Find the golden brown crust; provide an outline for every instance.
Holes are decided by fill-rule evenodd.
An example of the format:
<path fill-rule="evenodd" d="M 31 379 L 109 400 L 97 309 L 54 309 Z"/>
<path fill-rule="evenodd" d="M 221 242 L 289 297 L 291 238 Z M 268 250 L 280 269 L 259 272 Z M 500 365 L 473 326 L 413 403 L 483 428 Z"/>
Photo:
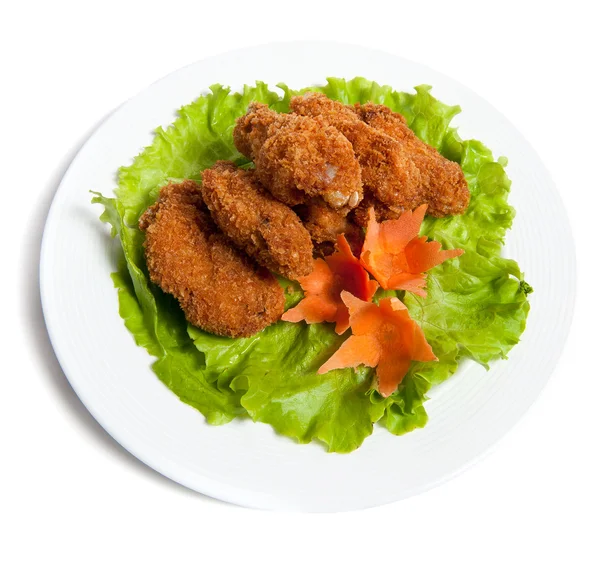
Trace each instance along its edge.
<path fill-rule="evenodd" d="M 294 279 L 310 274 L 313 266 L 312 254 L 313 248 L 310 236 L 298 217 L 288 206 L 276 200 L 259 184 L 254 170 L 245 171 L 226 161 L 218 161 L 213 167 L 204 171 L 201 189 L 203 198 L 210 211 L 212 218 L 224 234 L 228 236 L 236 247 L 245 252 L 263 266 L 287 278 Z"/>
<path fill-rule="evenodd" d="M 354 110 L 359 117 L 367 124 L 401 143 L 419 171 L 421 178 L 420 192 L 409 209 L 428 203 L 427 213 L 435 217 L 461 214 L 465 212 L 469 204 L 470 194 L 467 183 L 460 165 L 445 158 L 433 147 L 421 141 L 407 125 L 404 117 L 385 106 L 368 103 L 361 106 L 357 105 Z M 395 204 L 396 208 L 408 209 L 403 204 Z M 359 209 L 356 215 L 362 215 Z"/>
<path fill-rule="evenodd" d="M 147 233 L 144 245 L 150 280 L 177 298 L 189 322 L 209 332 L 230 337 L 247 337 L 263 329 L 280 318 L 284 309 L 284 293 L 272 274 L 232 247 L 226 237 L 217 229 L 204 205 L 198 184 L 188 179 L 180 184 L 170 184 L 162 188 L 158 201 L 140 217 L 139 227 Z"/>
<path fill-rule="evenodd" d="M 298 207 L 297 211 L 310 235 L 315 244 L 316 254 L 319 256 L 326 256 L 334 252 L 338 234 L 344 234 L 353 250 L 358 249 L 362 246 L 362 233 L 360 229 L 345 216 L 339 212 L 328 207 L 318 200 L 314 200 L 302 206 Z"/>
<path fill-rule="evenodd" d="M 263 104 L 254 103 L 249 106 L 247 114 L 238 119 L 233 134 L 236 147 L 246 156 L 254 161 L 258 178 L 274 197 L 291 206 L 303 203 L 315 197 L 320 197 L 332 208 L 348 211 L 357 206 L 363 195 L 360 168 L 350 143 L 338 130 L 310 118 L 291 114 L 278 114 Z"/>
<path fill-rule="evenodd" d="M 329 99 L 324 94 L 308 93 L 291 99 L 290 107 L 295 113 L 319 119 L 339 130 L 351 143 L 361 168 L 361 173 L 365 194 L 371 193 L 380 201 L 387 205 L 411 207 L 418 193 L 421 182 L 420 173 L 400 143 L 386 134 L 371 127 L 362 121 L 353 108 Z"/>
<path fill-rule="evenodd" d="M 388 206 L 380 202 L 371 195 L 367 195 L 363 200 L 359 206 L 349 214 L 348 218 L 356 225 L 365 228 L 367 227 L 369 209 L 373 208 L 375 213 L 376 219 L 379 222 L 391 219 L 397 219 L 407 209 L 393 206 Z"/>

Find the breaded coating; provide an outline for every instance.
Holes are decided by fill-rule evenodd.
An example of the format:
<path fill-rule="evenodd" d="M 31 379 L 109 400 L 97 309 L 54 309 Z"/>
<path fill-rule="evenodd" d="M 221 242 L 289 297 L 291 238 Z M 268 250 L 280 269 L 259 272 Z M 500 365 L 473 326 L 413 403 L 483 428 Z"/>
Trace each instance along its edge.
<path fill-rule="evenodd" d="M 247 114 L 238 119 L 233 134 L 235 145 L 241 153 L 254 161 L 258 178 L 275 198 L 291 206 L 301 204 L 318 197 L 331 207 L 347 212 L 357 206 L 363 195 L 360 169 L 351 144 L 338 130 L 310 118 L 291 114 L 280 114 L 259 103 L 254 103 L 249 106 Z"/>
<path fill-rule="evenodd" d="M 385 205 L 371 195 L 367 195 L 359 205 L 359 206 L 350 213 L 348 217 L 355 225 L 366 228 L 369 217 L 369 209 L 373 208 L 375 213 L 376 219 L 379 222 L 392 219 L 398 219 L 406 209 L 399 207 Z"/>
<path fill-rule="evenodd" d="M 313 266 L 313 247 L 310 236 L 298 217 L 290 208 L 272 197 L 259 183 L 254 170 L 241 170 L 229 161 L 218 161 L 213 167 L 204 171 L 201 189 L 202 195 L 214 221 L 233 244 L 270 270 L 290 279 L 296 279 L 311 273 Z"/>
<path fill-rule="evenodd" d="M 363 241 L 362 233 L 359 227 L 349 220 L 347 216 L 342 215 L 339 211 L 333 210 L 319 201 L 314 201 L 298 207 L 297 212 L 309 233 L 315 245 L 316 255 L 321 256 L 326 256 L 334 252 L 338 234 L 344 234 L 353 250 L 359 253 Z"/>
<path fill-rule="evenodd" d="M 412 209 L 418 205 L 417 201 L 421 183 L 421 174 L 399 142 L 384 133 L 373 128 L 361 120 L 352 107 L 330 99 L 319 93 L 307 93 L 302 96 L 292 97 L 290 105 L 291 110 L 298 114 L 319 119 L 339 130 L 351 143 L 361 168 L 361 174 L 365 195 L 370 193 L 379 201 L 390 206 L 401 206 L 407 209 Z"/>
<path fill-rule="evenodd" d="M 445 158 L 433 147 L 420 140 L 408 126 L 404 117 L 385 106 L 370 103 L 361 106 L 357 105 L 354 110 L 365 123 L 393 138 L 402 144 L 420 173 L 421 177 L 420 195 L 417 199 L 415 205 L 428 204 L 427 213 L 435 217 L 461 214 L 465 212 L 469 204 L 470 194 L 467 183 L 460 165 Z M 358 209 L 356 215 L 361 215 Z"/>
<path fill-rule="evenodd" d="M 232 247 L 226 237 L 218 231 L 204 204 L 198 184 L 189 179 L 179 184 L 170 184 L 162 188 L 158 201 L 141 216 L 139 223 L 140 229 L 146 232 L 144 247 L 150 279 L 164 291 L 176 297 L 189 322 L 211 333 L 231 337 L 247 337 L 263 329 L 280 318 L 284 310 L 285 299 L 283 291 L 271 273 Z"/>
<path fill-rule="evenodd" d="M 348 221 L 347 217 L 319 202 L 311 202 L 298 208 L 298 212 L 313 241 L 320 243 L 327 241 L 335 242 L 338 234 L 346 232 L 352 224 Z"/>

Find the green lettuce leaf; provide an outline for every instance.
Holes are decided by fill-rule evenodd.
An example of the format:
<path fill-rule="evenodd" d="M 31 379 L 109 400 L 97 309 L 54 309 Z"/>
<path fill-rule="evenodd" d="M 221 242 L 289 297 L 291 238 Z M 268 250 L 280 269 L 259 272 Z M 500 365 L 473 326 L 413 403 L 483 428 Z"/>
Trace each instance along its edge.
<path fill-rule="evenodd" d="M 190 326 L 189 332 L 195 344 L 206 356 L 206 363 L 218 388 L 230 388 L 244 393 L 241 400 L 243 406 L 254 420 L 270 424 L 280 433 L 295 438 L 303 444 L 317 438 L 328 445 L 329 451 L 348 452 L 357 448 L 372 431 L 373 422 L 382 416 L 383 411 L 371 402 L 367 394 L 371 386 L 372 376 L 368 368 L 335 370 L 320 376 L 316 371 L 337 349 L 346 338 L 336 334 L 331 324 L 308 325 L 280 322 L 249 338 L 233 340 L 215 336 Z"/>
<path fill-rule="evenodd" d="M 123 221 L 123 211 L 120 202 L 97 194 L 92 201 L 106 206 L 101 219 L 111 224 L 111 233 L 120 237 L 124 255 L 117 272 L 112 274 L 113 283 L 118 290 L 119 313 L 138 345 L 146 348 L 149 353 L 159 359 L 152 366 L 157 376 L 184 401 L 202 412 L 210 424 L 223 424 L 244 413 L 240 403 L 240 394 L 232 390 L 217 390 L 206 380 L 204 355 L 194 346 L 187 334 L 187 326 L 183 314 L 175 300 L 149 284 L 146 271 L 137 267 L 132 258 L 132 251 L 136 251 L 135 245 L 141 244 L 135 228 L 127 228 Z"/>
<path fill-rule="evenodd" d="M 113 278 L 119 299 L 119 312 L 137 344 L 157 358 L 152 370 L 180 399 L 200 410 L 211 424 L 221 424 L 243 415 L 272 426 L 278 432 L 304 443 L 317 439 L 326 444 L 329 451 L 348 452 L 359 447 L 378 421 L 394 434 L 401 434 L 425 425 L 428 419 L 424 405 L 429 388 L 453 375 L 461 359 L 469 358 L 486 366 L 495 358 L 504 358 L 524 330 L 528 309 L 527 294 L 531 291 L 515 262 L 500 256 L 506 232 L 515 215 L 507 200 L 511 184 L 504 170 L 506 159 L 494 160 L 491 151 L 478 141 L 463 141 L 450 123 L 461 108 L 444 104 L 433 97 L 428 86 L 417 86 L 414 94 L 404 93 L 359 77 L 349 81 L 332 78 L 325 85 L 296 92 L 280 83 L 281 96 L 259 81 L 236 94 L 219 84 L 180 111 L 175 123 L 166 130 L 159 128 L 152 144 L 119 172 L 119 183 L 113 199 L 97 195 L 92 200 L 105 206 L 101 219 L 111 224 L 113 236 L 118 235 L 123 249 L 123 261 Z M 380 102 L 403 114 L 417 135 L 463 167 L 472 195 L 470 207 L 464 216 L 425 220 L 421 233 L 441 242 L 445 248 L 464 248 L 465 254 L 430 271 L 427 299 L 398 293 L 424 331 L 440 362 L 414 364 L 394 395 L 383 399 L 374 388 L 373 370 L 366 368 L 337 370 L 318 376 L 317 369 L 347 337 L 336 335 L 330 324 L 311 325 L 279 322 L 250 338 L 232 339 L 215 336 L 187 324 L 177 302 L 149 282 L 143 251 L 144 234 L 137 228 L 138 219 L 170 179 L 199 178 L 201 171 L 220 159 L 231 159 L 242 165 L 249 163 L 233 146 L 232 133 L 236 118 L 243 114 L 251 101 L 260 101 L 283 113 L 289 110 L 290 97 L 306 90 L 320 91 L 345 103 Z M 286 292 L 286 308 L 295 305 L 303 296 L 297 284 L 279 279 Z"/>

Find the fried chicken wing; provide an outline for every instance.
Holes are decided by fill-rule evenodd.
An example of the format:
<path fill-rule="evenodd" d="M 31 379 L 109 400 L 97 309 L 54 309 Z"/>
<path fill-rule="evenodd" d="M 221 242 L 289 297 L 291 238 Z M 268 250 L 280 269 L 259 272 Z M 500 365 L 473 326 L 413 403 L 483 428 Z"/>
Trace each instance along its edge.
<path fill-rule="evenodd" d="M 350 143 L 338 130 L 310 118 L 293 114 L 280 114 L 259 103 L 249 105 L 248 113 L 238 119 L 233 134 L 236 147 L 246 156 L 254 161 L 258 178 L 274 197 L 291 206 L 319 198 L 330 207 L 347 212 L 357 206 L 363 195 L 360 168 Z"/>
<path fill-rule="evenodd" d="M 289 107 L 297 114 L 322 120 L 325 124 L 335 127 L 350 141 L 361 168 L 361 176 L 365 193 L 371 193 L 379 201 L 390 206 L 401 206 L 407 209 L 417 206 L 421 180 L 419 171 L 399 142 L 384 133 L 373 128 L 361 120 L 352 107 L 330 99 L 320 93 L 308 93 L 301 96 L 293 97 Z"/>
<path fill-rule="evenodd" d="M 297 212 L 309 233 L 315 245 L 316 254 L 320 256 L 326 256 L 334 252 L 338 234 L 345 234 L 346 237 L 353 251 L 359 253 L 362 245 L 362 233 L 359 227 L 349 220 L 347 216 L 342 215 L 339 211 L 333 210 L 320 202 L 316 201 L 298 207 Z"/>
<path fill-rule="evenodd" d="M 470 198 L 470 193 L 460 165 L 445 158 L 433 147 L 420 140 L 408 126 L 404 117 L 385 106 L 370 103 L 361 106 L 357 105 L 354 110 L 359 117 L 367 124 L 393 138 L 402 144 L 420 173 L 421 179 L 420 195 L 416 200 L 416 206 L 427 203 L 428 207 L 427 213 L 435 217 L 462 214 L 468 206 Z M 361 211 L 357 211 L 356 215 L 361 215 Z M 402 208 L 395 203 L 396 207 Z"/>
<path fill-rule="evenodd" d="M 213 167 L 204 171 L 201 188 L 203 198 L 216 224 L 230 239 L 236 247 L 245 252 L 263 266 L 287 278 L 294 279 L 310 274 L 313 266 L 313 247 L 309 233 L 295 213 L 287 206 L 272 197 L 259 183 L 254 170 L 245 171 L 226 161 L 218 161 Z"/>
<path fill-rule="evenodd" d="M 146 234 L 144 246 L 150 279 L 164 291 L 176 297 L 189 322 L 209 332 L 228 337 L 247 337 L 261 330 L 280 318 L 284 310 L 284 293 L 272 274 L 232 247 L 226 237 L 218 231 L 204 204 L 198 184 L 189 179 L 179 184 L 170 184 L 162 188 L 158 201 L 141 216 L 139 226 Z"/>
<path fill-rule="evenodd" d="M 391 219 L 398 219 L 406 209 L 401 207 L 389 206 L 382 203 L 371 195 L 367 195 L 359 205 L 349 214 L 348 219 L 356 225 L 366 228 L 369 218 L 369 211 L 372 207 L 375 213 L 376 219 L 379 222 Z"/>

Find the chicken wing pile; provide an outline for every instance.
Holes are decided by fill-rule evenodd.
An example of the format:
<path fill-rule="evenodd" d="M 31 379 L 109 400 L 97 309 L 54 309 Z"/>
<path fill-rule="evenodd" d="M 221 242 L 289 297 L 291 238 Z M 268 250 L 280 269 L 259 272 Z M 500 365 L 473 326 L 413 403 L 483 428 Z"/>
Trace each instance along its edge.
<path fill-rule="evenodd" d="M 291 98 L 289 114 L 279 114 L 263 104 L 251 103 L 246 114 L 238 119 L 232 136 L 237 149 L 254 163 L 254 168 L 246 170 L 222 160 L 203 172 L 201 184 L 191 180 L 163 187 L 157 202 L 140 217 L 139 228 L 146 232 L 145 251 L 151 281 L 177 298 L 188 321 L 211 333 L 232 337 L 250 336 L 282 317 L 285 301 L 283 289 L 272 273 L 295 280 L 311 273 L 314 256 L 332 253 L 339 233 L 344 233 L 355 254 L 360 250 L 369 209 L 373 207 L 378 220 L 392 219 L 425 203 L 429 214 L 436 217 L 465 213 L 471 195 L 460 166 L 442 157 L 437 150 L 418 139 L 401 115 L 382 105 L 371 104 L 348 106 L 315 92 Z"/>
<path fill-rule="evenodd" d="M 201 188 L 202 196 L 216 224 L 238 249 L 246 253 L 264 267 L 289 279 L 294 279 L 311 274 L 313 261 L 313 247 L 309 233 L 303 226 L 298 216 L 286 205 L 271 196 L 256 179 L 257 173 L 253 170 L 245 171 L 226 161 L 218 161 L 212 168 L 204 171 Z"/>
<path fill-rule="evenodd" d="M 296 113 L 318 119 L 337 128 L 351 142 L 361 169 L 365 197 L 352 215 L 353 221 L 362 226 L 366 225 L 368 209 L 373 207 L 378 220 L 393 219 L 405 211 L 427 203 L 429 215 L 436 217 L 465 213 L 470 195 L 462 170 L 458 164 L 446 159 L 433 148 L 417 138 L 401 115 L 393 112 L 385 106 L 368 103 L 364 105 L 346 106 L 319 93 L 308 93 L 291 100 L 290 108 Z"/>
<path fill-rule="evenodd" d="M 254 161 L 258 178 L 269 190 L 274 197 L 291 206 L 307 202 L 314 199 L 344 213 L 357 206 L 363 195 L 360 168 L 355 158 L 352 146 L 346 137 L 334 127 L 326 126 L 316 120 L 293 114 L 278 114 L 263 104 L 250 104 L 248 113 L 239 119 L 233 133 L 235 145 L 242 154 Z"/>
<path fill-rule="evenodd" d="M 140 228 L 146 232 L 145 251 L 150 280 L 176 298 L 190 323 L 215 334 L 233 337 L 247 337 L 261 330 L 278 319 L 283 314 L 285 301 L 283 291 L 271 273 L 231 246 L 226 236 L 219 232 L 204 204 L 199 187 L 195 182 L 188 180 L 180 184 L 169 184 L 161 190 L 157 203 L 150 207 L 140 218 Z"/>

